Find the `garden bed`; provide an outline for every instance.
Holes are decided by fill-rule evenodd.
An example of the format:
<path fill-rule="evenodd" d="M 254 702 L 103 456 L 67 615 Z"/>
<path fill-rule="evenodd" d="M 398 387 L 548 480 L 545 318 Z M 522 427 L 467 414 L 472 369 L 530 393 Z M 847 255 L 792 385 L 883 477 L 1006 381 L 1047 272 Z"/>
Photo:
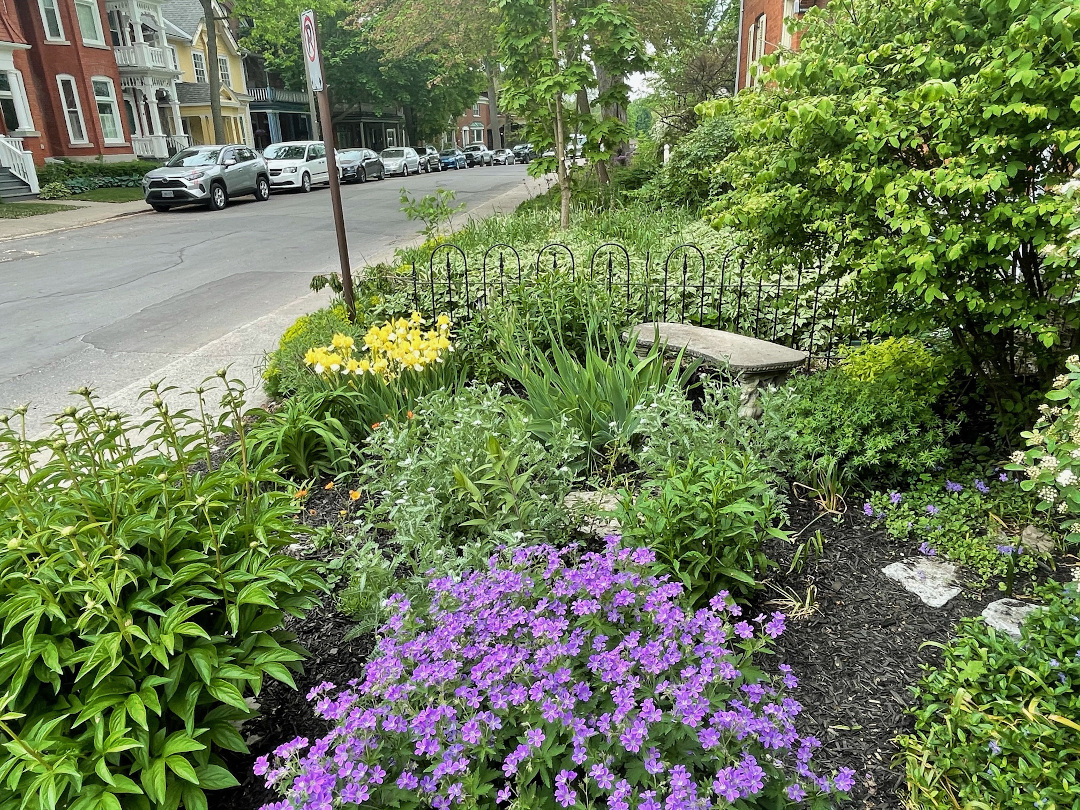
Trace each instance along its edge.
<path fill-rule="evenodd" d="M 996 586 L 983 590 L 966 589 L 943 608 L 929 608 L 880 572 L 885 565 L 918 553 L 909 543 L 889 539 L 882 522 L 852 509 L 838 518 L 821 512 L 815 502 L 792 499 L 788 507 L 791 534 L 801 541 L 820 531 L 824 538 L 824 555 L 809 559 L 801 572 L 787 573 L 796 545 L 771 540 L 767 553 L 781 566 L 771 579 L 772 585 L 805 594 L 809 586 L 817 587 L 816 612 L 804 618 L 789 617 L 787 630 L 775 643 L 775 663 L 788 662 L 801 681 L 795 695 L 804 707 L 800 731 L 818 737 L 824 744 L 814 759 L 823 772 L 834 772 L 843 767 L 855 769 L 857 778 L 849 806 L 863 810 L 901 810 L 905 791 L 903 764 L 896 760 L 895 736 L 912 731 L 913 723 L 905 711 L 914 704 L 911 688 L 919 679 L 921 665 L 941 662 L 938 648 L 925 642 L 947 643 L 961 618 L 978 615 L 986 605 L 1002 596 Z M 352 638 L 355 621 L 326 605 L 290 628 L 312 655 L 294 691 L 277 682 L 269 683 L 259 699 L 262 714 L 244 727 L 245 736 L 252 740 L 251 755 L 230 762 L 242 786 L 210 796 L 210 808 L 253 810 L 278 799 L 251 771 L 255 758 L 296 737 L 318 738 L 328 730 L 305 697 L 308 691 L 326 680 L 340 685 L 360 676 L 375 643 L 372 633 Z M 315 487 L 307 499 L 301 519 L 313 527 L 341 521 L 341 510 L 350 508 L 347 494 L 340 486 L 330 491 Z M 762 612 L 790 611 L 790 605 L 776 603 L 777 595 L 770 587 L 755 600 Z"/>

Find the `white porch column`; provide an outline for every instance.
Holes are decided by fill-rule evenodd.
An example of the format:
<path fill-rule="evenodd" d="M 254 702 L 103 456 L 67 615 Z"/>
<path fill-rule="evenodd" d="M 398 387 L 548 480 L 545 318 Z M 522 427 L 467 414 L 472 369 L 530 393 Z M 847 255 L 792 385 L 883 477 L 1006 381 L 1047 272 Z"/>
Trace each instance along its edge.
<path fill-rule="evenodd" d="M 131 21 L 137 43 L 144 43 L 145 41 L 143 37 L 142 30 L 141 16 L 138 9 L 137 0 L 129 0 L 128 7 Z"/>
<path fill-rule="evenodd" d="M 180 106 L 176 96 L 176 85 L 174 81 L 170 91 L 170 105 L 173 122 L 174 133 L 178 135 L 184 134 L 184 132 Z"/>
<path fill-rule="evenodd" d="M 33 123 L 30 112 L 24 84 L 20 73 L 13 69 L 5 72 L 12 95 L 17 118 L 19 131 L 34 131 Z"/>
<path fill-rule="evenodd" d="M 155 89 L 152 83 L 149 79 L 143 78 L 143 91 L 147 98 L 154 134 L 162 134 L 164 131 L 161 121 L 156 96 Z"/>

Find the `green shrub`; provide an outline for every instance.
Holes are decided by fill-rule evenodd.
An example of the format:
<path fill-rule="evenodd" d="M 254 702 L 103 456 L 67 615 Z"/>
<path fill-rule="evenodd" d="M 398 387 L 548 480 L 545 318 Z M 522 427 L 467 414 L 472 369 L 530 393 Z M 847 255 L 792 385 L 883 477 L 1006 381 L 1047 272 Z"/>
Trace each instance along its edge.
<path fill-rule="evenodd" d="M 648 482 L 636 498 L 624 494 L 618 516 L 626 541 L 645 543 L 656 552 L 658 565 L 683 585 L 692 605 L 701 605 L 723 589 L 743 599 L 750 597 L 758 586 L 756 575 L 774 566 L 761 549 L 766 537 L 788 538 L 776 525 L 784 514 L 760 464 L 747 454 L 729 451 L 710 458 L 694 457 L 669 465 L 663 477 Z"/>
<path fill-rule="evenodd" d="M 59 182 L 51 182 L 46 184 L 41 184 L 39 192 L 39 198 L 44 200 L 61 199 L 69 197 L 71 193 L 67 186 L 63 183 Z"/>
<path fill-rule="evenodd" d="M 976 807 L 1040 810 L 1076 807 L 1080 796 L 1080 748 L 1077 744 L 1080 725 L 1080 595 L 1074 582 L 1052 596 L 1048 606 L 1025 619 L 1019 644 L 976 618 L 962 620 L 957 638 L 944 647 L 943 664 L 927 669 L 916 691 L 915 732 L 900 739 L 913 806 L 935 810 Z"/>
<path fill-rule="evenodd" d="M 265 676 L 290 684 L 304 654 L 281 628 L 284 616 L 303 616 L 323 584 L 308 565 L 280 552 L 293 541 L 295 508 L 279 477 L 264 466 L 249 466 L 243 453 L 216 466 L 211 455 L 213 426 L 172 412 L 155 398 L 155 416 L 143 426 L 103 409 L 85 389 L 85 406 L 68 408 L 49 437 L 29 442 L 5 425 L 0 435 L 0 522 L 6 542 L 0 549 L 0 733 L 8 737 L 0 767 L 0 808 L 115 810 L 121 807 L 206 810 L 205 791 L 237 785 L 219 756 L 222 751 L 247 751 L 234 723 L 254 715 L 244 696 L 259 693 Z M 234 386 L 227 393 L 232 409 L 226 427 L 243 435 L 242 395 Z"/>
<path fill-rule="evenodd" d="M 247 431 L 248 453 L 255 464 L 269 463 L 304 480 L 336 476 L 349 471 L 357 454 L 357 443 L 367 432 L 368 419 L 360 398 L 352 391 L 308 391 L 293 396 L 277 411 L 259 413 L 257 422 Z"/>
<path fill-rule="evenodd" d="M 147 172 L 160 167 L 160 162 L 139 160 L 126 162 L 72 161 L 52 162 L 38 168 L 38 178 L 41 185 L 56 182 L 62 182 L 95 178 L 104 181 L 99 187 L 111 187 L 127 185 L 133 176 L 140 182 Z"/>
<path fill-rule="evenodd" d="M 865 344 L 847 352 L 840 367 L 853 379 L 865 382 L 880 382 L 910 394 L 914 393 L 932 402 L 945 388 L 948 383 L 947 368 L 942 358 L 931 353 L 921 341 L 910 337 L 890 337 L 882 341 Z"/>
<path fill-rule="evenodd" d="M 772 441 L 782 442 L 776 452 L 789 466 L 795 478 L 806 484 L 815 480 L 822 471 L 833 469 L 840 483 L 848 485 L 857 481 L 869 488 L 875 486 L 898 486 L 943 463 L 949 454 L 945 446 L 946 426 L 932 409 L 928 391 L 900 393 L 894 384 L 878 380 L 865 382 L 852 378 L 839 366 L 826 371 L 797 377 L 788 388 L 763 395 L 764 413 L 762 427 Z"/>
<path fill-rule="evenodd" d="M 656 191 L 661 200 L 678 205 L 686 205 L 696 208 L 722 193 L 726 188 L 716 173 L 716 166 L 737 148 L 735 137 L 735 117 L 731 115 L 717 115 L 703 120 L 671 150 L 668 162 L 660 168 L 656 181 Z"/>
<path fill-rule="evenodd" d="M 302 386 L 312 385 L 312 375 L 303 362 L 305 354 L 311 347 L 328 345 L 335 333 L 348 334 L 359 340 L 368 327 L 349 324 L 344 305 L 335 305 L 300 317 L 283 333 L 277 349 L 269 355 L 263 377 L 265 390 L 270 396 L 279 397 L 298 391 Z"/>

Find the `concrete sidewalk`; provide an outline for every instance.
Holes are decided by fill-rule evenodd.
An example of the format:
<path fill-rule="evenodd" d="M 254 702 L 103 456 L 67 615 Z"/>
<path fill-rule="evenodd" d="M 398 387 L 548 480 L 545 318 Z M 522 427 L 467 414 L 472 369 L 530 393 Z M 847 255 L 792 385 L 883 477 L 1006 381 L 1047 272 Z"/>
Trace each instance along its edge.
<path fill-rule="evenodd" d="M 180 393 L 193 390 L 222 367 L 230 367 L 230 377 L 242 380 L 247 387 L 247 407 L 262 406 L 268 401 L 260 384 L 266 353 L 275 349 L 282 333 L 299 317 L 328 304 L 329 292 L 307 294 L 228 333 L 192 352 L 183 355 L 162 353 L 163 364 L 151 372 L 118 390 L 97 392 L 106 406 L 123 413 L 141 414 L 147 403 L 139 398 L 152 382 L 164 381 L 164 386 L 175 386 L 175 390 L 164 397 L 174 407 L 190 407 L 193 401 Z M 477 219 L 498 214 L 510 214 L 524 201 L 546 191 L 551 185 L 550 177 L 527 178 L 511 190 L 465 212 L 464 219 Z M 48 413 L 60 411 L 69 401 L 29 414 L 28 426 L 30 435 L 42 435 L 49 427 Z M 390 249 L 368 257 L 365 265 L 354 267 L 354 274 L 360 276 L 365 266 L 393 260 L 395 251 Z M 405 241 L 401 246 L 420 244 L 422 236 Z M 323 272 L 334 272 L 337 265 L 325 268 Z M 215 416 L 221 411 L 215 408 Z"/>
<path fill-rule="evenodd" d="M 0 242 L 91 225 L 117 218 L 153 212 L 143 200 L 124 203 L 93 202 L 57 200 L 58 201 L 40 201 L 44 204 L 70 205 L 79 206 L 76 210 L 62 210 L 19 219 L 0 219 Z"/>

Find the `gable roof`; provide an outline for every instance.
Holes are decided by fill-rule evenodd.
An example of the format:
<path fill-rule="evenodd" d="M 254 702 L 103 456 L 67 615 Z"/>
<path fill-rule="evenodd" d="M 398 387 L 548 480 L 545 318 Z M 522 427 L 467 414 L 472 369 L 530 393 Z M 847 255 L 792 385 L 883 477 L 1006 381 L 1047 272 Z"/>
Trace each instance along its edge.
<path fill-rule="evenodd" d="M 193 38 L 203 19 L 203 9 L 199 0 L 167 0 L 162 6 L 162 13 L 166 20 L 189 37 Z"/>

